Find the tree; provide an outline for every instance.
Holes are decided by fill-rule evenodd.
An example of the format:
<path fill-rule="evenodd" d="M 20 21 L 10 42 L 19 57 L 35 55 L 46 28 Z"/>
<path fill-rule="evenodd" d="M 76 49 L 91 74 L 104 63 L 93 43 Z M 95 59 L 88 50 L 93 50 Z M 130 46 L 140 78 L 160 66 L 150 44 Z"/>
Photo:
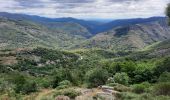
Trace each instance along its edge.
<path fill-rule="evenodd" d="M 121 63 L 120 67 L 121 65 L 121 72 L 125 72 L 126 73 L 131 77 L 135 76 L 134 75 L 134 71 L 136 70 L 136 65 L 137 67 L 136 63 L 135 63 L 132 61 L 126 61 L 122 63 Z"/>
<path fill-rule="evenodd" d="M 88 71 L 85 76 L 86 81 L 89 87 L 96 87 L 102 85 L 104 85 L 105 84 L 107 80 L 109 75 L 108 74 L 107 70 L 100 68 L 95 68 L 95 69 Z"/>
<path fill-rule="evenodd" d="M 166 15 L 170 18 L 170 3 L 169 3 L 167 8 L 166 11 Z M 169 26 L 170 24 L 170 20 L 169 21 Z"/>
<path fill-rule="evenodd" d="M 28 94 L 32 92 L 36 92 L 37 90 L 37 84 L 33 81 L 28 80 L 22 75 L 18 75 L 14 77 L 13 81 L 15 85 L 15 88 L 14 89 L 16 93 Z"/>
<path fill-rule="evenodd" d="M 170 72 L 165 72 L 161 74 L 159 78 L 159 82 L 169 82 L 170 80 Z"/>
<path fill-rule="evenodd" d="M 129 77 L 126 73 L 122 72 L 121 73 L 117 73 L 114 75 L 114 79 L 116 83 L 123 84 L 124 85 L 128 85 L 129 81 Z"/>
<path fill-rule="evenodd" d="M 157 65 L 154 70 L 155 71 L 155 75 L 158 76 L 159 76 L 164 72 L 170 72 L 170 57 L 167 58 L 162 62 Z"/>

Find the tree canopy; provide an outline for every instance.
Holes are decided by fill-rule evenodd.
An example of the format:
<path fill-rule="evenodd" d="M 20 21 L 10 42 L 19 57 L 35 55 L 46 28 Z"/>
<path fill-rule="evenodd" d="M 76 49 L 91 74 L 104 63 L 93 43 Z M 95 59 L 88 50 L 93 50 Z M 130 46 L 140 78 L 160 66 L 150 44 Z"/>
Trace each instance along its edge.
<path fill-rule="evenodd" d="M 169 3 L 166 10 L 166 15 L 170 18 L 170 3 Z M 170 19 L 169 20 L 169 25 L 170 23 Z"/>

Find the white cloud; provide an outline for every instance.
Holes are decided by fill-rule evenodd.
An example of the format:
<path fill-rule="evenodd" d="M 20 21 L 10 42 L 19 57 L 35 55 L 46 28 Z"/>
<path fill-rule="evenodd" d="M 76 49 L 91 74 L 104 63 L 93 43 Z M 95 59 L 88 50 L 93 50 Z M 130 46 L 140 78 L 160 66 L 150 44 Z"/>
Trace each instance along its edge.
<path fill-rule="evenodd" d="M 0 12 L 22 13 L 50 17 L 68 17 L 87 18 L 110 18 L 115 19 L 128 18 L 145 17 L 158 16 L 162 16 L 164 15 L 164 11 L 167 4 L 170 0 L 7 0 L 9 1 L 0 0 Z"/>

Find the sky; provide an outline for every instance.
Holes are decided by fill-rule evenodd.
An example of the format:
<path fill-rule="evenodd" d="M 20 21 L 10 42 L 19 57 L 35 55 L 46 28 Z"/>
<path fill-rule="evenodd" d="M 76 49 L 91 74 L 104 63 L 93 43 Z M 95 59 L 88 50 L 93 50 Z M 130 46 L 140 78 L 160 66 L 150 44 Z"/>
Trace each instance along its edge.
<path fill-rule="evenodd" d="M 91 18 L 92 19 L 98 18 L 105 19 L 118 19 L 137 18 L 143 18 L 155 16 L 165 16 L 165 9 L 168 3 L 170 3 L 170 0 L 0 0 L 0 12 L 20 13 L 32 15 L 36 15 L 41 16 L 53 18 L 66 17 L 82 18 L 87 19 Z"/>

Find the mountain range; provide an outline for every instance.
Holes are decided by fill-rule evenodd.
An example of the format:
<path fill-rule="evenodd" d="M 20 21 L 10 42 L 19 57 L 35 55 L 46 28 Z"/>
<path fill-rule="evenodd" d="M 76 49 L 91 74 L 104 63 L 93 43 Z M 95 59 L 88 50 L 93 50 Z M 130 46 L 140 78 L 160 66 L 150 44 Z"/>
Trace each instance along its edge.
<path fill-rule="evenodd" d="M 170 28 L 167 23 L 167 18 L 163 17 L 139 18 L 134 19 L 130 19 L 114 20 L 110 22 L 106 22 L 91 20 L 85 20 L 73 18 L 49 18 L 20 14 L 13 14 L 4 12 L 0 12 L 0 49 L 9 48 L 35 47 L 39 46 L 58 49 L 63 49 L 94 48 L 98 48 L 116 50 L 137 50 L 142 49 L 148 46 L 158 42 L 170 39 Z"/>

